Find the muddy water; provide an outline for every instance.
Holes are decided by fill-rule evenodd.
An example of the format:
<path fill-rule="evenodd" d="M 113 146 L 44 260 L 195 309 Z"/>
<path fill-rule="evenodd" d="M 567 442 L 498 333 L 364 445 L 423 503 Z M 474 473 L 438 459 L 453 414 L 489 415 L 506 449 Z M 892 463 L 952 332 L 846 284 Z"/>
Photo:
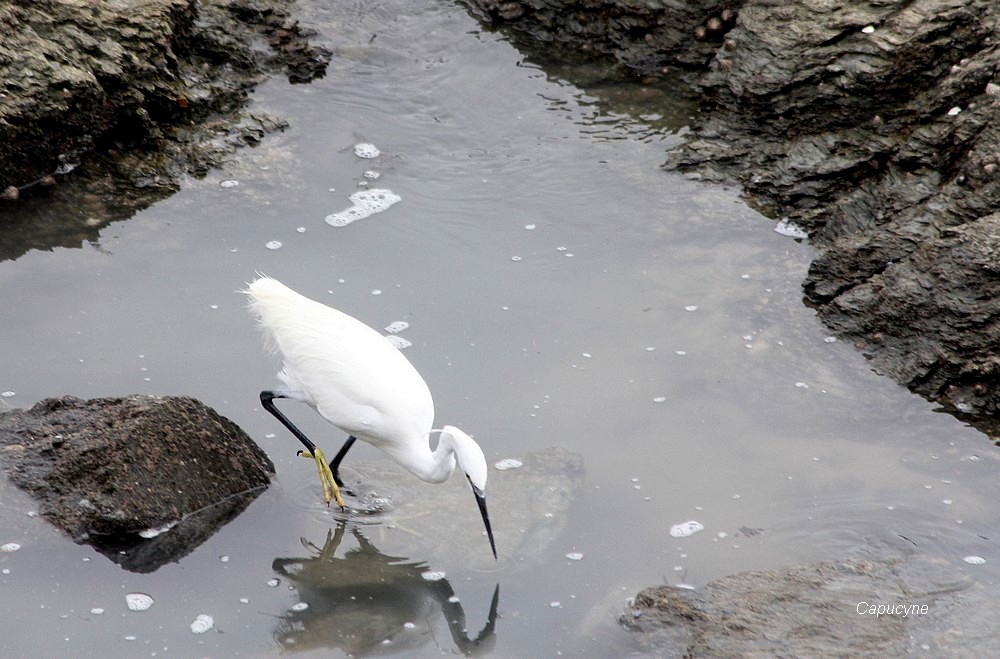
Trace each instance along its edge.
<path fill-rule="evenodd" d="M 997 457 L 983 437 L 870 371 L 852 347 L 829 336 L 800 301 L 799 284 L 813 252 L 743 205 L 735 191 L 705 186 L 659 169 L 665 148 L 682 138 L 688 110 L 668 81 L 653 89 L 601 84 L 592 69 L 576 80 L 566 67 L 542 67 L 447 3 L 303 3 L 303 20 L 328 35 L 336 53 L 327 78 L 304 87 L 273 80 L 255 93 L 256 107 L 288 118 L 292 127 L 130 220 L 103 228 L 97 241 L 81 248 L 31 252 L 0 264 L 0 290 L 7 301 L 0 337 L 2 405 L 25 406 L 52 395 L 186 394 L 198 397 L 244 427 L 276 460 L 277 480 L 246 512 L 181 561 L 149 574 L 131 574 L 51 531 L 22 492 L 0 483 L 0 542 L 20 545 L 0 555 L 0 649 L 5 656 L 249 656 L 402 653 L 415 657 L 476 650 L 502 656 L 617 656 L 635 649 L 615 620 L 627 597 L 651 583 L 701 585 L 735 571 L 846 557 L 865 545 L 906 539 L 984 584 L 997 580 Z M 236 290 L 258 270 L 381 328 L 405 320 L 406 351 L 436 395 L 437 419 L 475 434 L 492 464 L 511 457 L 525 463 L 519 470 L 491 471 L 489 497 L 501 560 L 490 559 L 472 498 L 459 480 L 439 488 L 421 484 L 369 447 L 354 448 L 346 469 L 369 492 L 392 500 L 389 513 L 339 515 L 322 507 L 313 465 L 293 457 L 296 443 L 256 402 L 257 391 L 274 384 L 274 370 Z M 399 203 L 338 229 L 323 219 L 351 207 L 350 195 L 367 187 L 392 191 Z M 343 439 L 305 408 L 288 403 L 287 412 L 330 452 Z M 670 527 L 692 520 L 705 528 L 688 538 L 674 538 Z M 134 592 L 154 598 L 146 611 L 131 611 L 125 599 Z M 379 148 L 374 159 L 354 154 L 359 142 Z M 500 586 L 492 632 L 490 604 Z"/>

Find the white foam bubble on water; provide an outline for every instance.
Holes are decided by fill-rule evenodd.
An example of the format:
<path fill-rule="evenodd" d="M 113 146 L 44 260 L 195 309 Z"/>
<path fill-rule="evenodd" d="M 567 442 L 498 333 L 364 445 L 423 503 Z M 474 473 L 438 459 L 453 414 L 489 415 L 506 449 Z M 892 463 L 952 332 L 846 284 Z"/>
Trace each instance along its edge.
<path fill-rule="evenodd" d="M 804 239 L 808 238 L 808 233 L 801 227 L 786 219 L 783 219 L 775 225 L 774 231 L 782 235 L 798 239 Z"/>
<path fill-rule="evenodd" d="M 963 558 L 966 563 L 974 565 L 980 565 L 986 563 L 986 558 L 976 555 L 971 555 Z"/>
<path fill-rule="evenodd" d="M 219 184 L 221 188 L 231 188 L 239 186 L 239 181 L 231 179 L 221 181 Z"/>
<path fill-rule="evenodd" d="M 199 614 L 190 625 L 191 633 L 198 634 L 205 633 L 214 627 L 214 619 L 210 616 L 206 614 Z"/>
<path fill-rule="evenodd" d="M 582 560 L 583 554 L 579 552 L 572 552 L 565 554 L 565 557 L 570 560 L 577 561 Z"/>
<path fill-rule="evenodd" d="M 153 605 L 155 601 L 150 595 L 143 593 L 130 593 L 125 596 L 126 605 L 130 610 L 139 612 L 148 610 Z"/>
<path fill-rule="evenodd" d="M 670 531 L 670 535 L 676 538 L 687 537 L 704 530 L 704 526 L 696 521 L 692 520 L 687 522 L 673 525 Z"/>
<path fill-rule="evenodd" d="M 402 199 L 389 189 L 374 189 L 360 190 L 351 194 L 349 198 L 353 205 L 349 208 L 327 216 L 324 220 L 333 227 L 343 227 L 353 222 L 384 211 Z"/>
<path fill-rule="evenodd" d="M 172 529 L 178 522 L 169 522 L 157 527 L 143 530 L 138 533 L 139 536 L 146 539 L 154 538 Z"/>
<path fill-rule="evenodd" d="M 7 398 L 15 396 L 17 394 L 12 390 L 7 390 L 0 393 L 0 396 Z"/>
<path fill-rule="evenodd" d="M 403 626 L 404 626 L 405 629 L 410 630 L 416 629 L 416 624 L 412 622 L 405 622 Z"/>
<path fill-rule="evenodd" d="M 106 611 L 102 608 L 97 607 L 90 609 L 90 613 L 94 615 L 101 615 Z"/>
<path fill-rule="evenodd" d="M 412 346 L 412 342 L 398 335 L 392 334 L 384 336 L 385 338 L 398 349 L 402 350 Z"/>
<path fill-rule="evenodd" d="M 442 571 L 426 571 L 420 574 L 422 578 L 427 581 L 438 581 L 442 580 L 446 577 L 446 573 Z"/>
<path fill-rule="evenodd" d="M 374 144 L 368 143 L 359 143 L 354 146 L 354 154 L 358 157 L 368 159 L 376 158 L 380 155 L 380 151 Z"/>
<path fill-rule="evenodd" d="M 309 608 L 309 604 L 306 602 L 298 602 L 291 607 L 291 610 L 298 612 L 303 611 Z"/>
<path fill-rule="evenodd" d="M 281 241 L 273 240 L 266 243 L 265 247 L 270 250 L 274 250 L 281 249 L 282 245 Z"/>
<path fill-rule="evenodd" d="M 396 334 L 410 327 L 408 321 L 395 321 L 384 327 L 385 331 L 391 334 Z"/>
<path fill-rule="evenodd" d="M 21 549 L 21 545 L 20 544 L 12 542 L 0 546 L 0 552 L 9 553 L 15 552 Z"/>
<path fill-rule="evenodd" d="M 519 460 L 511 458 L 506 458 L 508 459 L 503 459 L 495 463 L 494 467 L 498 470 L 502 471 L 506 470 L 519 468 L 523 466 L 523 462 Z"/>

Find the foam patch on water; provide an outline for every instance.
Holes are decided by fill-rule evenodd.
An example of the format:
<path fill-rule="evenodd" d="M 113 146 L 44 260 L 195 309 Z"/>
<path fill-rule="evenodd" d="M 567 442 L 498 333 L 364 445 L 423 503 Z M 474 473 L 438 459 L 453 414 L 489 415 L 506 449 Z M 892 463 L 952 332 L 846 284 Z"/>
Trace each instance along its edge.
<path fill-rule="evenodd" d="M 400 201 L 402 197 L 387 189 L 368 189 L 352 193 L 349 198 L 353 205 L 348 209 L 326 216 L 325 221 L 333 227 L 343 227 L 353 222 L 384 211 Z"/>
<path fill-rule="evenodd" d="M 358 157 L 368 159 L 376 158 L 380 155 L 380 151 L 374 144 L 368 143 L 359 143 L 354 146 L 354 154 Z"/>
<path fill-rule="evenodd" d="M 190 626 L 192 633 L 197 634 L 205 633 L 214 627 L 214 619 L 210 616 L 206 614 L 199 614 Z"/>
<path fill-rule="evenodd" d="M 523 462 L 516 459 L 510 458 L 499 460 L 494 466 L 498 470 L 504 471 L 506 470 L 519 468 L 523 466 Z"/>
<path fill-rule="evenodd" d="M 409 323 L 406 321 L 395 321 L 384 327 L 385 331 L 391 334 L 396 334 L 409 328 Z"/>
<path fill-rule="evenodd" d="M 21 545 L 20 544 L 12 542 L 0 546 L 0 552 L 9 553 L 15 552 L 21 549 Z"/>
<path fill-rule="evenodd" d="M 808 238 L 808 233 L 802 228 L 786 219 L 783 219 L 775 225 L 774 231 L 782 235 L 798 239 L 804 239 Z"/>
<path fill-rule="evenodd" d="M 442 580 L 446 577 L 446 573 L 442 571 L 426 571 L 420 574 L 422 578 L 427 581 L 438 581 Z"/>
<path fill-rule="evenodd" d="M 412 346 L 412 342 L 398 335 L 394 334 L 391 334 L 384 337 L 399 350 L 402 350 Z"/>
<path fill-rule="evenodd" d="M 146 611 L 153 605 L 155 601 L 150 595 L 143 593 L 130 593 L 125 596 L 126 606 L 132 611 Z"/>
<path fill-rule="evenodd" d="M 158 527 L 143 530 L 138 533 L 139 536 L 145 539 L 149 539 L 154 538 L 172 529 L 178 522 L 170 522 Z"/>
<path fill-rule="evenodd" d="M 673 525 L 670 531 L 670 535 L 676 538 L 687 537 L 704 530 L 704 526 L 696 521 L 692 520 L 687 522 Z"/>

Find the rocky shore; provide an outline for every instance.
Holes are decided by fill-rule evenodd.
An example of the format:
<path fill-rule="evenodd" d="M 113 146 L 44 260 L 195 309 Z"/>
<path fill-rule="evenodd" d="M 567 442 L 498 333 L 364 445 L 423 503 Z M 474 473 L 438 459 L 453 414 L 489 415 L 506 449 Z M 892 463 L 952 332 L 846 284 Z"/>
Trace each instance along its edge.
<path fill-rule="evenodd" d="M 687 3 L 615 1 L 589 3 L 587 9 L 559 0 L 465 1 L 479 19 L 520 39 L 587 54 L 604 53 L 652 81 L 665 71 L 681 72 L 700 91 L 700 114 L 687 141 L 667 154 L 667 166 L 706 180 L 739 182 L 748 198 L 768 215 L 800 226 L 820 250 L 803 285 L 804 297 L 831 329 L 852 340 L 878 370 L 968 421 L 996 440 L 1000 432 L 1000 240 L 1000 88 L 997 22 L 1000 6 L 986 0 L 919 0 L 915 2 L 714 0 Z"/>
<path fill-rule="evenodd" d="M 15 258 L 27 250 L 77 244 L 93 238 L 109 222 L 124 219 L 176 190 L 180 177 L 201 175 L 225 160 L 237 147 L 254 144 L 285 125 L 284 120 L 247 109 L 250 90 L 269 75 L 285 75 L 293 82 L 305 82 L 324 75 L 331 53 L 312 44 L 291 13 L 294 0 L 143 0 L 137 3 L 117 3 L 100 0 L 41 0 L 29 3 L 0 2 L 0 227 L 0 258 Z M 61 218 L 78 218 L 78 226 L 54 226 L 37 218 L 56 214 Z"/>
<path fill-rule="evenodd" d="M 799 228 L 820 251 L 803 283 L 804 299 L 829 328 L 855 343 L 876 371 L 891 377 L 986 433 L 996 443 L 1000 438 L 1000 142 L 999 5 L 985 0 L 846 1 L 808 0 L 599 1 L 586 4 L 559 0 L 464 0 L 474 15 L 518 41 L 578 55 L 612 56 L 654 88 L 662 75 L 679 73 L 698 91 L 700 112 L 686 141 L 666 154 L 666 167 L 706 181 L 739 182 L 747 198 L 767 215 Z M 665 586 L 644 589 L 620 620 L 651 656 L 909 656 L 920 651 L 946 657 L 991 652 L 989 624 L 974 604 L 981 585 L 954 579 L 954 568 L 928 557 L 884 547 L 859 549 L 862 557 L 775 570 L 732 574 L 696 592 Z M 899 613 L 898 603 L 917 601 L 934 608 L 933 624 Z M 893 608 L 887 616 L 868 615 L 871 601 Z"/>

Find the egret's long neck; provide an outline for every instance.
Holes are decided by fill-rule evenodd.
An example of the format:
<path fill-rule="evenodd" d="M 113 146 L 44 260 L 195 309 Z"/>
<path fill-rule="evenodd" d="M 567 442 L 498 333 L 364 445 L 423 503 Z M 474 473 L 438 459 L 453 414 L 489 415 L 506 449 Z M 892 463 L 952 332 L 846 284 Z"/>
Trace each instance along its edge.
<path fill-rule="evenodd" d="M 424 435 L 419 442 L 409 443 L 406 453 L 396 453 L 387 449 L 400 463 L 420 479 L 430 483 L 441 483 L 448 479 L 454 471 L 457 465 L 456 452 L 453 440 L 449 435 L 443 433 L 439 435 L 436 448 L 431 451 L 428 436 Z"/>

